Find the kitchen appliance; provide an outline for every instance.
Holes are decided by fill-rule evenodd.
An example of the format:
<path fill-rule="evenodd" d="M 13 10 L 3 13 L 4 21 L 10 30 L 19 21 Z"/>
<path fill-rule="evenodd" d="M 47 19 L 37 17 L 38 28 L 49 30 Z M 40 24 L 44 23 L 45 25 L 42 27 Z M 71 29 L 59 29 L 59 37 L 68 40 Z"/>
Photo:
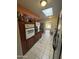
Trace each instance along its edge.
<path fill-rule="evenodd" d="M 34 24 L 25 24 L 25 29 L 26 35 L 26 39 L 28 39 L 35 35 L 35 31 Z"/>

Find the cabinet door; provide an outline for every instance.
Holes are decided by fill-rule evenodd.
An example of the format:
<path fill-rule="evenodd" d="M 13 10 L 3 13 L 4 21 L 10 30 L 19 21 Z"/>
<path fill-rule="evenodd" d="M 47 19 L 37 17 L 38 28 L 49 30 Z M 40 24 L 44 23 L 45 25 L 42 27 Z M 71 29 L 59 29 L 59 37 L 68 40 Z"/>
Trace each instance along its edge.
<path fill-rule="evenodd" d="M 31 39 L 30 37 L 30 48 L 34 45 L 35 41 L 34 43 L 35 39 L 35 38 L 34 35 Z"/>
<path fill-rule="evenodd" d="M 25 33 L 25 29 L 24 22 L 20 21 L 18 21 L 19 29 L 21 41 L 21 43 L 23 55 L 27 52 L 28 48 L 27 50 L 27 45 Z"/>
<path fill-rule="evenodd" d="M 33 46 L 35 42 L 33 41 L 35 41 L 35 37 L 34 36 L 28 39 L 27 40 L 27 46 L 28 50 Z"/>

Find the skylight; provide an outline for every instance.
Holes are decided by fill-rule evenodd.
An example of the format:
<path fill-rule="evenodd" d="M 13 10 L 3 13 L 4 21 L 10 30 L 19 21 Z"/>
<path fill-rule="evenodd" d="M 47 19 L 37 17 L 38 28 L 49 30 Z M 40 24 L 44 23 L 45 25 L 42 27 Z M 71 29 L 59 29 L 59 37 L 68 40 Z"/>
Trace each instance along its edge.
<path fill-rule="evenodd" d="M 48 8 L 41 11 L 46 15 L 44 16 L 52 16 L 53 14 L 53 8 Z"/>

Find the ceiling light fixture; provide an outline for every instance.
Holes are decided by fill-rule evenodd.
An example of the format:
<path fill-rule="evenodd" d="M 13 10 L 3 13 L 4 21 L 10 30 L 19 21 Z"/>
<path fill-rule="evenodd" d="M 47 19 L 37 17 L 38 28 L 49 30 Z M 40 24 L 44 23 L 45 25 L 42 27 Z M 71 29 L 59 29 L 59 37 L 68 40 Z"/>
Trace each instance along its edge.
<path fill-rule="evenodd" d="M 42 7 L 43 5 L 43 7 L 47 5 L 47 0 L 41 0 L 40 3 Z"/>

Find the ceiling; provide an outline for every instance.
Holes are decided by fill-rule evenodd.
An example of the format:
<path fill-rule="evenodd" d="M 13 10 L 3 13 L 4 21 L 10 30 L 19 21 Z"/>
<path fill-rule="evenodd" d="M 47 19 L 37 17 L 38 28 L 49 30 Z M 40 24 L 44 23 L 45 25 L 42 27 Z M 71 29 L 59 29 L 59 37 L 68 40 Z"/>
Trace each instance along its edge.
<path fill-rule="evenodd" d="M 35 13 L 41 16 L 39 17 L 44 20 L 48 19 L 47 18 L 42 12 L 42 10 L 48 8 L 52 7 L 53 9 L 53 15 L 54 13 L 53 17 L 54 16 L 58 15 L 61 10 L 62 6 L 62 0 L 48 0 L 48 4 L 44 7 L 41 7 L 40 2 L 40 0 L 17 0 L 17 3 L 21 5 L 26 8 L 30 9 L 31 10 Z"/>

